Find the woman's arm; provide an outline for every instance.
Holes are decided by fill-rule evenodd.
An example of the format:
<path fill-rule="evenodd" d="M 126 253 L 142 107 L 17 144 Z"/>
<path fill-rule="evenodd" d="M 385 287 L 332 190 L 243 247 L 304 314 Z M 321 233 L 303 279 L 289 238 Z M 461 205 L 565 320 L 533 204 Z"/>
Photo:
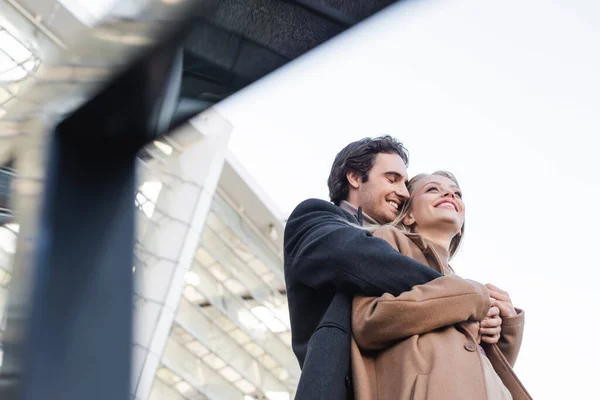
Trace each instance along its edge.
<path fill-rule="evenodd" d="M 522 341 L 524 329 L 524 311 L 520 309 L 516 309 L 518 315 L 508 318 L 503 318 L 501 328 L 501 335 L 497 345 L 509 363 L 514 367 L 519 353 Z"/>
<path fill-rule="evenodd" d="M 388 347 L 396 341 L 418 334 L 422 334 L 443 327 L 464 321 L 471 320 L 481 321 L 486 316 L 491 304 L 488 290 L 485 286 L 477 282 L 461 278 L 456 275 L 448 275 L 436 279 L 426 284 L 416 286 L 396 297 L 386 293 L 380 297 L 355 297 L 353 301 L 352 327 L 355 340 L 362 350 L 374 350 Z"/>
<path fill-rule="evenodd" d="M 502 321 L 500 328 L 501 329 L 497 343 L 500 350 L 511 365 L 514 366 L 521 346 L 524 328 L 524 314 L 523 310 L 515 308 L 509 293 L 491 284 L 486 284 L 492 299 L 492 304 L 499 308 Z"/>

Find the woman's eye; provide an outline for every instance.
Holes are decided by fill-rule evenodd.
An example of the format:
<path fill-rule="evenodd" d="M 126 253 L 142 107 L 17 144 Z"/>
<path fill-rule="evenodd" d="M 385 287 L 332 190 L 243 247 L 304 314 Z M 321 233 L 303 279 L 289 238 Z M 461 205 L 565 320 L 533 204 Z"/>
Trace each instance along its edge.
<path fill-rule="evenodd" d="M 427 189 L 426 192 L 438 191 L 437 187 L 431 187 Z"/>
<path fill-rule="evenodd" d="M 455 195 L 462 199 L 463 196 L 461 192 L 456 192 Z"/>

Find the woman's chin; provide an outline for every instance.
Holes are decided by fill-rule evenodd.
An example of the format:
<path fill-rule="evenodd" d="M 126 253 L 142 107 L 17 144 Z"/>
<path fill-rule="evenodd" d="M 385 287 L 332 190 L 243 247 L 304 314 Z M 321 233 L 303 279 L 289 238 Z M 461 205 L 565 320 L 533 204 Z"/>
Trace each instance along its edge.
<path fill-rule="evenodd" d="M 445 218 L 440 218 L 436 221 L 436 225 L 441 227 L 445 230 L 447 230 L 449 234 L 458 234 L 464 222 L 460 218 L 450 217 L 443 217 Z"/>

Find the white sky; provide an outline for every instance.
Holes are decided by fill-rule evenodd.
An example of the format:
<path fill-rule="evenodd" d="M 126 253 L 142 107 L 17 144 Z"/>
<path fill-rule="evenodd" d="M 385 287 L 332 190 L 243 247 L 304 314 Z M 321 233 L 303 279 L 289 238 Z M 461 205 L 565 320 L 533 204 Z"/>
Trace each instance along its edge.
<path fill-rule="evenodd" d="M 598 396 L 600 347 L 595 342 L 600 326 L 598 321 L 600 302 L 594 292 L 599 282 L 598 238 L 600 186 L 597 136 L 600 126 L 600 3 L 592 0 L 529 1 L 421 0 L 401 3 L 297 61 L 218 106 L 235 126 L 231 149 L 257 181 L 287 215 L 299 201 L 312 196 L 327 199 L 326 179 L 335 154 L 348 142 L 364 137 L 389 133 L 404 141 L 411 153 L 410 175 L 444 168 L 457 174 L 467 201 L 467 229 L 464 246 L 452 265 L 460 275 L 497 285 L 509 291 L 516 306 L 526 309 L 525 341 L 515 370 L 536 399 L 586 399 Z"/>

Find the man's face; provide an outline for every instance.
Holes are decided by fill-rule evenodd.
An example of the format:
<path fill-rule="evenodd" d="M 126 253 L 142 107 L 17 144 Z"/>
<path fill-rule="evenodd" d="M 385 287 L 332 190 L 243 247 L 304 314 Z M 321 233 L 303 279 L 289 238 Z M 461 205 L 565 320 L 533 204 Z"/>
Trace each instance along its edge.
<path fill-rule="evenodd" d="M 376 157 L 373 166 L 369 172 L 367 182 L 363 182 L 359 177 L 355 183 L 351 182 L 351 190 L 355 191 L 356 205 L 362 207 L 362 211 L 381 224 L 392 222 L 397 217 L 400 206 L 403 200 L 408 198 L 409 194 L 406 186 L 407 176 L 406 165 L 400 156 L 396 154 L 379 153 Z"/>

